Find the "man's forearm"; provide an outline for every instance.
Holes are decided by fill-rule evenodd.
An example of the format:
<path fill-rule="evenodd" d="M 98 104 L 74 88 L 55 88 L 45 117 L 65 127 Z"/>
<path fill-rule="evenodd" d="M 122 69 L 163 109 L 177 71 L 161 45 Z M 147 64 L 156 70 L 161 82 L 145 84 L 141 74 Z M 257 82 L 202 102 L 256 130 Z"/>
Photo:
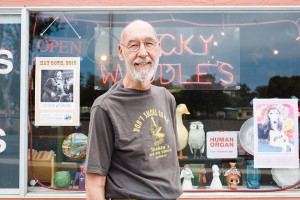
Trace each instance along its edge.
<path fill-rule="evenodd" d="M 105 200 L 105 186 L 106 176 L 102 176 L 97 174 L 91 173 L 87 173 L 86 176 L 86 199 L 89 200 Z"/>

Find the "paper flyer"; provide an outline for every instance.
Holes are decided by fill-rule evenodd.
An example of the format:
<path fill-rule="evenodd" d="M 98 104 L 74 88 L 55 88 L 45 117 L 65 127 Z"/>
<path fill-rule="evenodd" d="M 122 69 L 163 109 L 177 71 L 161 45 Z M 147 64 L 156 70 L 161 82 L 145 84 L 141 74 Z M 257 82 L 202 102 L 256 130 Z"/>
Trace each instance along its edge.
<path fill-rule="evenodd" d="M 237 158 L 237 136 L 238 132 L 236 131 L 217 131 L 213 132 L 207 132 L 207 141 L 206 139 L 207 145 L 207 158 Z"/>
<path fill-rule="evenodd" d="M 80 77 L 80 57 L 37 57 L 36 60 L 35 83 L 35 126 L 78 126 L 80 123 L 80 108 L 79 99 Z"/>
<path fill-rule="evenodd" d="M 254 168 L 299 168 L 298 135 L 298 99 L 253 99 L 254 123 Z"/>

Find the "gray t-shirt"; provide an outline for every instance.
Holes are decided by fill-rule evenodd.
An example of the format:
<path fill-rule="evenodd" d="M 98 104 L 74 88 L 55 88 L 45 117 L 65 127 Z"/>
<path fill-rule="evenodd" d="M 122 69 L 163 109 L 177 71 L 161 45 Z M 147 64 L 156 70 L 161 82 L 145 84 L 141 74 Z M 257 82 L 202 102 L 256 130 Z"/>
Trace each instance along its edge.
<path fill-rule="evenodd" d="M 91 114 L 88 139 L 89 148 L 87 152 L 85 172 L 96 173 L 106 176 L 106 198 L 113 198 L 161 199 L 174 199 L 180 196 L 182 192 L 180 181 L 179 163 L 177 157 L 177 151 L 179 148 L 176 129 L 176 119 L 175 115 L 176 103 L 174 98 L 165 88 L 153 86 L 147 91 L 141 91 L 132 89 L 124 88 L 121 80 L 103 95 L 99 97 L 95 100 L 91 110 Z"/>

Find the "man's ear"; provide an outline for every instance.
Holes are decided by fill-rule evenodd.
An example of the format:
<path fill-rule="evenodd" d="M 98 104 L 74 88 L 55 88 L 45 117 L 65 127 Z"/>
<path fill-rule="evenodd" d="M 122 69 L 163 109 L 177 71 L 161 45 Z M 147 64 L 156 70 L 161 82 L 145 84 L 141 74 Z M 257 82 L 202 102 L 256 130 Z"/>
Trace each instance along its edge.
<path fill-rule="evenodd" d="M 122 45 L 118 45 L 118 54 L 121 61 L 124 61 L 124 53 L 121 46 Z"/>
<path fill-rule="evenodd" d="M 160 42 L 158 42 L 159 52 L 159 57 L 163 56 L 162 55 L 162 51 Z"/>

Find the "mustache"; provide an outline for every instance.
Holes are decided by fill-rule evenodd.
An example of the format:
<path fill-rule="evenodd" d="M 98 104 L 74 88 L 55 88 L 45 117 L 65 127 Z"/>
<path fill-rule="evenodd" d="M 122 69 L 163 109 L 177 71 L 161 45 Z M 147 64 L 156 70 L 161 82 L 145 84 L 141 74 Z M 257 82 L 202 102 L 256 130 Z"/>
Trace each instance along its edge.
<path fill-rule="evenodd" d="M 136 64 L 144 63 L 148 63 L 152 64 L 153 62 L 151 58 L 147 56 L 146 58 L 142 58 L 138 57 L 138 58 L 134 60 L 133 64 L 135 65 Z"/>

